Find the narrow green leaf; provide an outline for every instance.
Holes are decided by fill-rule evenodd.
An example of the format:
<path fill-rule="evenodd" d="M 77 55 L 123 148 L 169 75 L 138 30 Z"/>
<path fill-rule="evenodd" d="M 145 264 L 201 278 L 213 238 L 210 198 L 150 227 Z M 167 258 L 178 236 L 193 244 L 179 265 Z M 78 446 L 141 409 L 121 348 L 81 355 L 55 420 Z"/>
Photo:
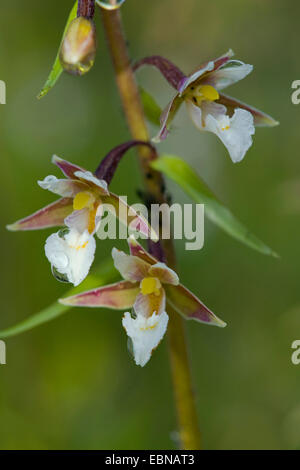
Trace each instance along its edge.
<path fill-rule="evenodd" d="M 197 203 L 201 203 L 205 205 L 205 213 L 210 220 L 221 228 L 228 234 L 239 241 L 263 254 L 278 257 L 275 252 L 261 241 L 246 228 L 230 211 L 230 210 L 221 203 L 206 184 L 188 164 L 179 157 L 171 155 L 163 155 L 151 164 L 156 170 L 160 171 L 181 186 L 184 191 Z"/>
<path fill-rule="evenodd" d="M 18 324 L 4 330 L 0 331 L 0 337 L 1 339 L 15 336 L 21 333 L 23 333 L 52 320 L 67 312 L 72 306 L 63 305 L 55 301 L 54 303 L 37 313 L 31 316 Z M 70 296 L 75 295 L 86 290 L 89 290 L 110 283 L 117 279 L 118 274 L 113 265 L 112 259 L 110 258 L 107 260 L 103 261 L 97 275 L 89 275 L 83 283 L 79 287 L 73 288 L 67 292 L 64 296 Z"/>
<path fill-rule="evenodd" d="M 53 88 L 60 76 L 63 71 L 59 58 L 60 49 L 62 42 L 70 24 L 77 16 L 78 0 L 76 1 L 69 15 L 63 34 L 62 38 L 56 57 L 54 64 L 46 82 L 43 88 L 37 97 L 39 100 L 43 97 Z"/>
<path fill-rule="evenodd" d="M 150 94 L 145 90 L 141 87 L 139 87 L 140 94 L 145 114 L 148 120 L 153 124 L 159 127 L 160 127 L 160 117 L 162 113 L 161 109 L 154 99 L 151 94 Z"/>

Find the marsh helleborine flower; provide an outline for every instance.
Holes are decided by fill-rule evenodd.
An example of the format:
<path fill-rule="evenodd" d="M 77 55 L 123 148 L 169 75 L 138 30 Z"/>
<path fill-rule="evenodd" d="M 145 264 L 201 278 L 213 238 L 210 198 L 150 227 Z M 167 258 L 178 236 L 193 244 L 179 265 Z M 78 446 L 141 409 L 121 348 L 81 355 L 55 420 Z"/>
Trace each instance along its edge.
<path fill-rule="evenodd" d="M 94 258 L 96 246 L 94 235 L 99 227 L 103 210 L 103 204 L 110 209 L 126 223 L 147 237 L 157 240 L 157 236 L 149 226 L 145 218 L 137 213 L 134 209 L 127 205 L 123 199 L 108 191 L 106 181 L 97 178 L 90 172 L 80 167 L 70 163 L 54 155 L 53 161 L 62 171 L 67 178 L 58 180 L 55 176 L 48 176 L 42 181 L 38 182 L 39 186 L 61 196 L 59 200 L 29 216 L 7 227 L 11 231 L 40 229 L 57 226 L 65 226 L 65 228 L 49 236 L 46 241 L 45 248 L 45 254 L 51 264 L 55 276 L 60 280 L 72 283 L 76 286 L 81 283 L 88 273 Z"/>
<path fill-rule="evenodd" d="M 66 34 L 63 40 L 60 52 L 60 62 L 66 72 L 77 75 L 82 75 L 86 73 L 90 70 L 94 63 L 96 52 L 96 35 L 93 20 L 85 17 L 76 17 L 70 24 Z"/>
<path fill-rule="evenodd" d="M 187 319 L 192 319 L 204 323 L 223 327 L 227 325 L 212 313 L 202 302 L 180 283 L 177 274 L 165 264 L 158 261 L 152 256 L 131 236 L 128 240 L 130 256 L 114 248 L 112 252 L 114 263 L 124 280 L 117 283 L 96 289 L 74 296 L 60 300 L 60 302 L 67 305 L 89 307 L 103 307 L 123 310 L 132 308 L 132 313 L 126 312 L 123 317 L 122 324 L 132 342 L 134 358 L 137 365 L 143 366 L 149 361 L 152 352 L 158 345 L 166 332 L 168 321 L 168 315 L 166 311 L 166 302 Z"/>
<path fill-rule="evenodd" d="M 217 135 L 226 147 L 233 162 L 238 162 L 242 160 L 252 143 L 252 136 L 255 131 L 255 126 L 274 126 L 279 123 L 266 114 L 252 107 L 226 95 L 219 93 L 224 89 L 243 79 L 253 70 L 253 66 L 236 60 L 231 60 L 233 53 L 231 50 L 217 59 L 205 63 L 189 76 L 185 76 L 174 64 L 159 56 L 155 56 L 142 59 L 136 64 L 135 69 L 143 65 L 152 65 L 158 68 L 172 86 L 176 89 L 177 93 L 161 115 L 161 128 L 158 135 L 152 140 L 158 142 L 166 138 L 173 120 L 181 104 L 185 101 L 190 118 L 199 130 L 212 132 Z"/>

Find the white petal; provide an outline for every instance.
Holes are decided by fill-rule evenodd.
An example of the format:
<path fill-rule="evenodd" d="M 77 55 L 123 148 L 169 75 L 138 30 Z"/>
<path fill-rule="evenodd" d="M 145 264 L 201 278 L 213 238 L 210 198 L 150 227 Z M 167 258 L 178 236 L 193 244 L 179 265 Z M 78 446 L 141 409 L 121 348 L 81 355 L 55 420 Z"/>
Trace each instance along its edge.
<path fill-rule="evenodd" d="M 85 209 L 77 210 L 73 211 L 64 221 L 66 226 L 72 229 L 76 229 L 78 232 L 82 233 L 86 230 L 88 230 L 90 219 L 90 212 L 89 208 L 83 208 Z M 93 232 L 90 234 L 94 234 L 98 230 L 101 219 L 103 212 L 103 207 L 101 203 L 98 207 L 95 217 L 95 224 Z"/>
<path fill-rule="evenodd" d="M 184 80 L 181 86 L 179 91 L 180 95 L 196 80 L 197 80 L 205 73 L 209 71 L 212 71 L 214 67 L 214 63 L 215 62 L 211 61 L 201 68 L 199 69 L 191 75 Z"/>
<path fill-rule="evenodd" d="M 153 351 L 158 345 L 162 339 L 166 331 L 168 322 L 168 316 L 166 312 L 164 312 L 160 315 L 153 314 L 149 319 L 139 315 L 134 319 L 131 316 L 129 312 L 125 312 L 122 322 L 128 336 L 132 339 L 134 357 L 136 364 L 143 367 L 149 360 Z"/>
<path fill-rule="evenodd" d="M 136 256 L 128 255 L 121 251 L 115 248 L 114 247 L 112 251 L 112 255 L 114 262 L 115 268 L 119 271 L 122 277 L 126 280 L 134 282 L 136 281 L 140 281 L 146 277 L 150 268 L 150 264 L 149 264 Z"/>
<path fill-rule="evenodd" d="M 79 232 L 82 233 L 87 229 L 89 221 L 89 212 L 90 212 L 88 208 L 85 208 L 81 210 L 76 210 L 71 213 L 64 221 L 66 226 L 70 228 L 75 229 Z"/>
<path fill-rule="evenodd" d="M 105 180 L 101 180 L 99 179 L 90 172 L 88 171 L 77 171 L 73 174 L 77 177 L 88 182 L 92 183 L 103 190 L 103 192 L 108 193 L 108 188 L 107 184 Z"/>
<path fill-rule="evenodd" d="M 88 190 L 90 188 L 86 184 L 80 181 L 73 180 L 69 179 L 57 179 L 54 175 L 49 175 L 42 181 L 38 181 L 38 185 L 42 188 L 50 191 L 63 197 L 74 197 L 79 192 Z"/>
<path fill-rule="evenodd" d="M 238 61 L 230 61 L 225 67 L 213 72 L 206 78 L 204 78 L 203 83 L 208 84 L 214 86 L 217 90 L 221 90 L 243 79 L 252 72 L 254 66 Z M 231 63 L 236 63 L 236 66 L 227 66 Z"/>
<path fill-rule="evenodd" d="M 189 113 L 195 125 L 201 130 L 212 132 L 216 134 L 221 140 L 228 150 L 231 158 L 233 162 L 237 162 L 241 161 L 252 144 L 252 136 L 255 132 L 253 115 L 251 113 L 243 109 L 237 108 L 231 118 L 226 115 L 226 110 L 225 106 L 212 102 L 204 101 L 201 108 L 197 107 L 189 100 L 186 104 Z"/>
<path fill-rule="evenodd" d="M 207 130 L 215 133 L 221 140 L 226 147 L 229 153 L 231 158 L 234 163 L 241 161 L 252 144 L 252 136 L 255 132 L 253 115 L 251 113 L 243 109 L 237 108 L 232 117 L 225 116 L 222 118 L 217 119 L 211 115 L 207 116 L 205 121 Z"/>
<path fill-rule="evenodd" d="M 45 248 L 45 254 L 51 264 L 58 272 L 66 277 L 68 281 L 76 286 L 80 284 L 87 275 L 93 261 L 96 247 L 95 239 L 86 231 L 81 234 L 76 229 L 71 229 L 66 235 L 62 236 L 59 235 L 60 232 L 50 235 L 46 241 Z"/>

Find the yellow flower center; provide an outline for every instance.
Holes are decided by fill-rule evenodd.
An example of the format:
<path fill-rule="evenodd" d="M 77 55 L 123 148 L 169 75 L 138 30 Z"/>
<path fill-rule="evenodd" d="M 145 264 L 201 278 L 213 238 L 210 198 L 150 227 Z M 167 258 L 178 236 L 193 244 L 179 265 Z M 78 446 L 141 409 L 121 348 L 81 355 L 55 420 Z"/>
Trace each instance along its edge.
<path fill-rule="evenodd" d="M 146 331 L 151 330 L 156 328 L 158 324 L 158 320 L 155 324 L 148 326 L 144 327 L 140 327 L 140 331 Z"/>
<path fill-rule="evenodd" d="M 91 207 L 93 204 L 95 199 L 93 195 L 89 192 L 78 192 L 74 198 L 73 203 L 73 209 L 76 210 L 81 210 L 87 207 L 91 208 Z"/>
<path fill-rule="evenodd" d="M 88 245 L 88 241 L 87 241 L 81 245 L 70 245 L 70 248 L 75 249 L 78 251 L 81 249 L 83 249 Z"/>
<path fill-rule="evenodd" d="M 201 106 L 201 102 L 205 100 L 210 101 L 214 101 L 219 99 L 219 94 L 217 90 L 212 86 L 208 85 L 200 85 L 195 88 L 191 87 L 192 97 L 194 103 Z"/>
<path fill-rule="evenodd" d="M 160 293 L 161 283 L 158 278 L 152 277 L 147 277 L 142 280 L 140 285 L 141 289 L 141 293 L 144 295 L 152 294 L 159 295 Z"/>

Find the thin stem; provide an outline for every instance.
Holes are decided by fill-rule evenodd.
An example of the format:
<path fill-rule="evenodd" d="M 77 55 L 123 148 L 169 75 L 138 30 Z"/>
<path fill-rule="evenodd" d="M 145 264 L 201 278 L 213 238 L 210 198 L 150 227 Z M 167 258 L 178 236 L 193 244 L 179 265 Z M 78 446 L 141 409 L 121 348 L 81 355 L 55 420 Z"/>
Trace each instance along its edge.
<path fill-rule="evenodd" d="M 200 436 L 197 419 L 197 412 L 192 387 L 192 383 L 184 331 L 184 326 L 182 318 L 169 308 L 170 317 L 168 330 L 169 342 L 169 348 L 173 382 L 176 407 L 180 433 L 181 449 L 200 449 Z M 133 139 L 145 141 L 149 141 L 149 134 L 147 128 L 143 109 L 131 64 L 121 20 L 120 10 L 110 11 L 101 9 L 103 22 L 110 51 L 115 71 L 116 79 L 127 122 Z M 152 169 L 150 164 L 153 159 L 153 152 L 148 147 L 140 147 L 138 151 L 145 186 L 149 199 L 157 203 L 166 202 L 165 191 L 165 185 L 162 174 Z M 168 265 L 175 268 L 175 255 L 172 241 L 168 240 L 163 245 Z"/>
<path fill-rule="evenodd" d="M 95 10 L 95 0 L 79 0 L 78 3 L 77 16 L 80 17 L 80 16 L 85 17 L 91 19 L 93 18 Z"/>

